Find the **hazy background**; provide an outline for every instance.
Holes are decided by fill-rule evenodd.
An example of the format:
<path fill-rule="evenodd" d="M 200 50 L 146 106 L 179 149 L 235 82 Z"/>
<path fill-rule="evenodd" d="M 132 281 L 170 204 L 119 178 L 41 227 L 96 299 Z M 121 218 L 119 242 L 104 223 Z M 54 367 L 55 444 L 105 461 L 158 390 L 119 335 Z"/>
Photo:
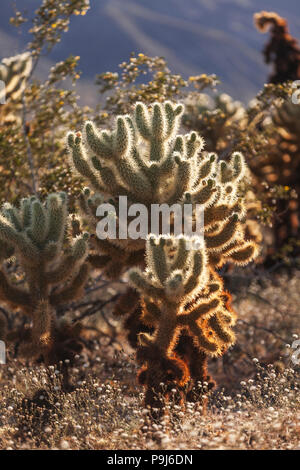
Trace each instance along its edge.
<path fill-rule="evenodd" d="M 165 57 L 172 72 L 181 74 L 185 77 L 202 73 L 216 73 L 222 82 L 221 89 L 227 92 L 237 99 L 247 102 L 261 88 L 269 72 L 267 66 L 263 64 L 261 50 L 268 37 L 257 32 L 254 26 L 252 17 L 254 12 L 264 10 L 275 11 L 289 20 L 291 33 L 300 39 L 300 0 L 114 0 L 90 0 L 91 8 L 86 15 L 72 18 L 69 31 L 63 35 L 61 43 L 57 45 L 48 58 L 43 60 L 38 74 L 43 78 L 51 62 L 65 59 L 70 53 L 81 56 L 80 67 L 83 79 L 79 90 L 83 103 L 92 103 L 96 92 L 93 86 L 96 74 L 106 71 L 117 71 L 119 63 L 128 59 L 131 52 L 143 52 L 152 56 L 157 55 Z M 29 38 L 26 34 L 19 34 L 15 28 L 9 25 L 9 19 L 13 12 L 12 5 L 16 4 L 19 9 L 31 12 L 40 5 L 41 0 L 1 0 L 0 33 L 0 58 L 22 52 Z"/>

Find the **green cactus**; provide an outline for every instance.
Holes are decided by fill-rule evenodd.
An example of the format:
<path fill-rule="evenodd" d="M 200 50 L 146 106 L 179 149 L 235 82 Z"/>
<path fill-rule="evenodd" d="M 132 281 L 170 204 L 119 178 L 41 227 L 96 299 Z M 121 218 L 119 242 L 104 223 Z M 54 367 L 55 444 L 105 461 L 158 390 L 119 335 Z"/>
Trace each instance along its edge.
<path fill-rule="evenodd" d="M 265 194 L 266 201 L 271 208 L 276 200 L 276 212 L 272 216 L 272 244 L 267 247 L 267 263 L 273 263 L 280 259 L 295 258 L 299 256 L 299 247 L 297 242 L 300 231 L 300 208 L 299 204 L 300 186 L 300 107 L 292 102 L 291 96 L 295 90 L 289 85 L 285 86 L 288 96 L 283 99 L 275 95 L 283 89 L 281 85 L 272 89 L 272 111 L 267 114 L 269 122 L 266 126 L 269 135 L 268 140 L 264 139 L 264 145 L 258 148 L 253 158 L 249 160 L 249 165 L 254 177 L 254 185 L 257 193 Z"/>
<path fill-rule="evenodd" d="M 118 196 L 128 196 L 129 205 L 136 203 L 144 204 L 150 213 L 152 205 L 167 203 L 168 205 L 189 203 L 202 205 L 206 225 L 205 236 L 213 259 L 218 258 L 218 265 L 224 264 L 226 258 L 240 263 L 247 262 L 255 255 L 254 244 L 244 243 L 244 230 L 241 222 L 246 214 L 242 201 L 238 201 L 239 185 L 245 174 L 246 166 L 243 156 L 237 152 L 233 154 L 230 162 L 217 161 L 217 155 L 209 153 L 201 156 L 203 141 L 195 132 L 185 135 L 177 134 L 184 106 L 166 102 L 162 104 L 156 103 L 149 108 L 141 103 L 137 103 L 133 115 L 118 116 L 114 131 L 98 131 L 90 121 L 85 124 L 83 133 L 69 133 L 68 140 L 72 164 L 76 171 L 87 180 L 94 193 L 88 187 L 83 191 L 80 203 L 83 213 L 88 216 L 94 230 L 98 221 L 96 217 L 96 207 L 105 200 L 115 205 L 118 214 Z M 107 276 L 117 278 L 123 269 L 143 263 L 145 240 L 138 240 L 116 238 L 103 240 L 95 239 L 94 244 L 95 251 L 90 258 L 94 266 L 103 269 Z M 121 226 L 117 216 L 116 226 Z"/>
<path fill-rule="evenodd" d="M 205 149 L 208 151 L 215 151 L 220 152 L 226 149 L 230 144 L 232 140 L 232 131 L 235 126 L 241 126 L 246 124 L 246 111 L 241 102 L 235 101 L 227 94 L 223 93 L 212 98 L 208 94 L 191 92 L 185 100 L 185 112 L 183 118 L 183 124 L 189 131 L 193 130 L 199 132 L 203 137 L 206 144 Z"/>
<path fill-rule="evenodd" d="M 150 236 L 146 247 L 146 268 L 144 272 L 138 269 L 130 269 L 129 274 L 130 283 L 141 293 L 143 307 L 142 320 L 154 328 L 154 334 L 140 333 L 137 357 L 142 366 L 139 376 L 141 383 L 147 386 L 145 405 L 162 410 L 163 402 L 158 398 L 163 389 L 165 393 L 177 383 L 181 388 L 185 385 L 190 377 L 188 365 L 177 356 L 176 349 L 181 333 L 185 332 L 192 338 L 198 354 L 195 360 L 202 362 L 202 355 L 217 356 L 223 354 L 228 347 L 233 344 L 235 338 L 232 328 L 235 322 L 235 315 L 232 309 L 228 309 L 221 279 L 209 268 L 205 247 L 196 251 L 187 249 L 188 240 L 184 238 L 180 239 Z"/>
<path fill-rule="evenodd" d="M 22 199 L 18 208 L 7 203 L 3 206 L 0 217 L 0 245 L 2 254 L 2 260 L 13 254 L 17 261 L 16 268 L 18 275 L 23 276 L 24 281 L 22 286 L 13 280 L 12 276 L 3 263 L 3 268 L 0 272 L 0 297 L 2 301 L 15 309 L 20 309 L 32 322 L 29 342 L 22 347 L 23 353 L 34 357 L 42 355 L 46 363 L 56 362 L 59 358 L 57 352 L 62 346 L 57 343 L 57 337 L 63 333 L 59 331 L 60 320 L 55 316 L 55 309 L 58 305 L 69 302 L 79 296 L 88 277 L 88 266 L 86 259 L 88 252 L 88 241 L 89 237 L 87 233 L 80 235 L 73 239 L 69 239 L 67 231 L 70 225 L 68 220 L 67 197 L 65 193 L 49 194 L 44 204 L 34 196 Z M 68 334 L 75 328 L 70 325 Z M 68 355 L 71 351 L 64 351 Z"/>
<path fill-rule="evenodd" d="M 194 132 L 184 135 L 178 134 L 184 106 L 166 103 L 155 103 L 148 108 L 141 103 L 137 103 L 132 115 L 119 116 L 112 131 L 98 131 L 92 122 L 85 123 L 83 133 L 68 133 L 68 143 L 73 167 L 88 183 L 90 187 L 83 190 L 80 200 L 81 211 L 89 221 L 92 230 L 96 231 L 97 222 L 96 211 L 99 204 L 109 201 L 116 209 L 113 221 L 118 228 L 122 226 L 118 213 L 119 205 L 118 196 L 128 196 L 128 212 L 135 203 L 143 204 L 150 215 L 154 204 L 180 205 L 191 204 L 194 211 L 186 218 L 195 230 L 196 204 L 200 205 L 204 213 L 204 226 L 201 234 L 204 240 L 204 249 L 194 253 L 194 263 L 195 273 L 184 283 L 182 274 L 187 258 L 187 253 L 183 241 L 179 241 L 178 254 L 171 267 L 163 246 L 149 242 L 151 247 L 146 249 L 145 239 L 117 238 L 93 239 L 93 250 L 89 258 L 92 265 L 101 270 L 109 278 L 116 279 L 130 268 L 140 267 L 145 270 L 146 265 L 157 281 L 153 282 L 136 271 L 131 272 L 131 280 L 144 297 L 157 298 L 159 306 L 153 303 L 141 307 L 135 294 L 130 290 L 122 296 L 114 311 L 120 315 L 128 314 L 125 325 L 128 330 L 130 343 L 136 347 L 138 334 L 146 330 L 149 334 L 155 330 L 154 340 L 156 344 L 159 327 L 154 320 L 156 314 L 164 319 L 169 301 L 167 297 L 168 289 L 178 300 L 174 312 L 198 287 L 205 287 L 204 279 L 198 280 L 201 272 L 209 272 L 208 281 L 218 285 L 221 293 L 223 284 L 215 272 L 227 262 L 244 266 L 257 256 L 257 245 L 245 236 L 246 207 L 240 188 L 248 172 L 242 154 L 235 152 L 228 161 L 218 161 L 217 154 L 201 152 L 205 142 Z M 181 361 L 181 370 L 188 368 L 192 378 L 191 385 L 206 378 L 206 356 L 209 352 L 215 354 L 221 353 L 221 346 L 233 341 L 233 335 L 222 327 L 224 319 L 221 313 L 206 320 L 207 326 L 203 330 L 195 324 L 179 328 L 173 317 L 173 328 L 165 338 L 168 348 L 164 350 L 165 366 L 161 371 L 161 378 L 166 378 L 166 370 L 171 364 L 168 354 L 176 350 L 179 357 L 175 361 Z M 202 331 L 215 331 L 217 342 L 210 342 Z M 230 312 L 230 297 L 222 291 L 221 296 Z M 170 235 L 176 233 L 173 221 L 170 227 Z M 201 267 L 201 259 L 205 255 L 205 268 Z M 198 338 L 197 348 L 190 338 Z M 195 357 L 202 363 L 195 368 Z M 143 372 L 140 380 L 147 380 Z M 169 284 L 163 285 L 170 275 Z M 167 324 L 171 314 L 167 313 Z M 177 379 L 181 375 L 177 369 Z"/>

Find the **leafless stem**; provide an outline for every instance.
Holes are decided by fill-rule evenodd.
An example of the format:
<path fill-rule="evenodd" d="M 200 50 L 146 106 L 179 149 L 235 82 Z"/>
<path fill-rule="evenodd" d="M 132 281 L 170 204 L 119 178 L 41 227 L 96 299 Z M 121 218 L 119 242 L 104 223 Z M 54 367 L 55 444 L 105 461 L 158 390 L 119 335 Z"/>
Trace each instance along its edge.
<path fill-rule="evenodd" d="M 75 318 L 74 321 L 75 322 L 79 321 L 94 314 L 99 311 L 100 311 L 107 305 L 114 302 L 115 301 L 119 298 L 120 294 L 117 294 L 115 295 L 109 299 L 100 303 L 97 300 L 94 305 L 94 306 L 88 309 L 84 312 L 78 317 Z"/>

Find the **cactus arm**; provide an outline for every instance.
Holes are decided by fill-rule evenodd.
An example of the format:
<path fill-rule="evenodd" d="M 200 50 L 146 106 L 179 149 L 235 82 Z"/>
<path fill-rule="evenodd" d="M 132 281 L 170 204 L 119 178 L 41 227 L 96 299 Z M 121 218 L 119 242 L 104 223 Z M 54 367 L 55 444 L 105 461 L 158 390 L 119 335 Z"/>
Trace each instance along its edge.
<path fill-rule="evenodd" d="M 68 142 L 69 148 L 71 152 L 72 158 L 72 162 L 75 168 L 80 175 L 88 179 L 88 180 L 96 191 L 101 192 L 105 189 L 101 185 L 95 174 L 95 173 L 89 164 L 84 155 L 81 137 L 76 137 L 71 132 L 68 136 Z"/>
<path fill-rule="evenodd" d="M 67 209 L 67 199 L 65 193 L 49 194 L 44 204 L 35 197 L 26 198 L 21 201 L 19 208 L 5 205 L 4 216 L 0 214 L 0 248 L 2 260 L 11 255 L 11 246 L 20 268 L 24 274 L 24 288 L 15 285 L 9 280 L 4 272 L 0 270 L 0 298 L 14 308 L 18 308 L 24 314 L 31 318 L 32 324 L 27 340 L 20 345 L 20 351 L 30 357 L 34 358 L 40 356 L 46 361 L 55 360 L 62 346 L 57 343 L 60 337 L 55 333 L 59 327 L 54 308 L 57 304 L 73 300 L 80 294 L 88 276 L 89 266 L 86 260 L 88 253 L 88 233 L 80 234 L 71 241 L 65 234 L 70 234 L 70 220 Z M 66 279 L 68 284 L 60 289 L 55 287 Z"/>
<path fill-rule="evenodd" d="M 190 294 L 197 286 L 198 285 L 201 274 L 203 274 L 204 260 L 203 253 L 199 252 L 194 252 L 193 257 L 192 273 L 191 274 L 186 281 L 184 287 L 184 291 L 186 295 Z"/>
<path fill-rule="evenodd" d="M 189 185 L 191 177 L 191 169 L 190 162 L 188 161 L 181 160 L 179 156 L 175 156 L 175 161 L 177 165 L 177 175 L 176 180 L 174 183 L 174 192 L 168 200 L 168 204 L 176 203 L 178 201 L 182 198 L 185 192 L 189 189 Z"/>
<path fill-rule="evenodd" d="M 209 318 L 208 323 L 210 327 L 221 341 L 227 345 L 233 344 L 235 337 L 233 333 L 233 332 L 228 329 L 225 328 L 222 320 L 218 312 L 217 311 L 214 315 Z"/>
<path fill-rule="evenodd" d="M 235 234 L 238 223 L 238 215 L 234 213 L 224 225 L 222 229 L 218 234 L 210 236 L 208 235 L 207 234 L 206 243 L 207 248 L 212 249 L 220 248 L 230 242 Z"/>
<path fill-rule="evenodd" d="M 161 297 L 162 295 L 162 289 L 154 286 L 146 280 L 141 271 L 133 269 L 129 271 L 129 277 L 130 281 L 133 286 L 134 287 L 145 296 L 150 298 Z"/>
<path fill-rule="evenodd" d="M 189 328 L 193 337 L 194 337 L 197 343 L 197 346 L 202 350 L 213 355 L 219 353 L 219 349 L 217 344 L 214 342 L 207 339 L 202 330 L 196 323 L 191 323 L 190 325 L 189 323 Z"/>

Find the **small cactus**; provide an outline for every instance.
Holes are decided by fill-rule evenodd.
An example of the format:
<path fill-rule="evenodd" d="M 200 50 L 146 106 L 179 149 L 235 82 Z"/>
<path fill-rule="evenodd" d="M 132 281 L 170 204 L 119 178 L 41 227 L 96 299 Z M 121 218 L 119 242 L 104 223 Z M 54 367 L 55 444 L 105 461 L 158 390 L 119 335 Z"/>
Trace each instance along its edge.
<path fill-rule="evenodd" d="M 50 194 L 44 204 L 35 196 L 22 199 L 18 208 L 8 203 L 4 204 L 0 217 L 0 250 L 4 259 L 13 254 L 18 263 L 15 268 L 20 271 L 25 280 L 24 287 L 13 281 L 12 276 L 5 268 L 5 263 L 0 273 L 0 297 L 2 301 L 15 309 L 20 309 L 32 322 L 29 341 L 22 348 L 24 354 L 35 357 L 42 355 L 46 363 L 57 362 L 58 340 L 61 319 L 56 318 L 55 309 L 58 305 L 69 302 L 79 296 L 88 277 L 88 265 L 85 261 L 88 254 L 88 234 L 84 233 L 69 241 L 67 234 L 68 223 L 67 197 L 65 193 L 58 194 Z M 69 332 L 78 330 L 78 326 L 69 324 Z"/>
<path fill-rule="evenodd" d="M 205 142 L 194 132 L 180 136 L 178 132 L 184 107 L 166 102 L 162 104 L 156 102 L 149 108 L 138 102 L 132 116 L 127 115 L 117 117 L 114 131 L 98 131 L 90 121 L 85 124 L 83 133 L 69 133 L 68 140 L 72 164 L 76 171 L 87 180 L 94 193 L 88 188 L 83 189 L 80 204 L 83 214 L 88 217 L 94 230 L 97 224 L 96 211 L 98 205 L 108 200 L 118 209 L 117 196 L 128 196 L 129 207 L 136 203 L 144 204 L 150 213 L 152 205 L 165 203 L 171 206 L 176 203 L 182 205 L 188 203 L 201 205 L 204 211 L 205 231 L 211 262 L 220 267 L 227 260 L 239 264 L 246 263 L 255 256 L 255 245 L 244 240 L 244 228 L 242 223 L 246 211 L 242 200 L 238 199 L 240 183 L 245 176 L 246 166 L 243 156 L 236 151 L 229 162 L 217 161 L 217 155 L 212 153 L 200 155 Z M 145 239 L 119 238 L 114 239 L 94 240 L 95 251 L 90 258 L 92 264 L 105 272 L 108 277 L 118 278 L 123 271 L 131 266 L 142 265 L 145 248 Z M 117 216 L 116 226 L 120 227 L 121 223 Z"/>
<path fill-rule="evenodd" d="M 223 290 L 223 282 L 209 266 L 205 247 L 199 250 L 187 250 L 187 241 L 184 237 L 179 239 L 150 236 L 147 243 L 146 256 L 147 264 L 144 272 L 138 269 L 133 269 L 129 271 L 130 282 L 140 293 L 142 297 L 142 319 L 146 325 L 153 326 L 154 334 L 140 333 L 137 357 L 142 366 L 139 376 L 141 383 L 147 386 L 146 397 L 146 405 L 160 409 L 163 405 L 159 399 L 159 393 L 174 387 L 174 382 L 183 387 L 188 381 L 190 377 L 188 366 L 177 354 L 176 347 L 183 331 L 191 337 L 199 355 L 195 360 L 203 363 L 203 356 L 217 356 L 223 354 L 228 347 L 234 343 L 235 337 L 231 327 L 235 324 L 235 314 L 228 306 L 227 297 Z M 159 384 L 164 383 L 164 388 Z"/>
<path fill-rule="evenodd" d="M 145 239 L 118 238 L 105 240 L 94 238 L 93 250 L 89 257 L 91 264 L 102 271 L 108 278 L 117 279 L 128 269 L 133 268 L 130 275 L 131 282 L 144 299 L 140 305 L 136 295 L 130 289 L 122 296 L 114 311 L 119 315 L 128 315 L 125 321 L 129 341 L 135 348 L 138 344 L 138 338 L 145 343 L 143 347 L 139 346 L 139 359 L 145 368 L 140 375 L 140 380 L 147 384 L 147 403 L 153 404 L 154 396 L 150 389 L 159 387 L 159 380 L 165 382 L 170 368 L 174 380 L 182 385 L 188 379 L 190 389 L 196 382 L 208 379 L 206 368 L 206 355 L 220 355 L 234 339 L 231 329 L 224 327 L 225 321 L 233 322 L 234 314 L 230 308 L 230 296 L 223 292 L 223 283 L 215 271 L 228 262 L 243 266 L 256 257 L 258 250 L 256 243 L 246 238 L 245 233 L 246 206 L 240 188 L 247 175 L 247 169 L 243 155 L 236 151 L 227 162 L 218 159 L 216 153 L 202 152 L 204 141 L 194 132 L 184 135 L 178 134 L 184 107 L 166 101 L 148 107 L 138 102 L 132 115 L 118 116 L 113 131 L 97 130 L 93 122 L 86 123 L 82 132 L 68 134 L 68 143 L 73 167 L 90 185 L 81 192 L 80 204 L 83 215 L 88 218 L 92 230 L 96 231 L 97 220 L 96 216 L 97 206 L 107 201 L 116 207 L 116 226 L 122 226 L 118 216 L 118 196 L 128 196 L 128 212 L 133 204 L 139 203 L 144 205 L 150 213 L 153 204 L 181 205 L 191 204 L 193 208 L 200 204 L 204 217 L 202 236 L 205 248 L 194 251 L 191 258 L 182 238 L 174 248 L 179 256 L 170 261 L 163 238 L 157 243 L 151 239 L 146 243 Z M 201 329 L 196 319 L 192 323 L 195 292 L 199 292 L 199 303 L 207 283 L 215 286 L 218 292 L 212 300 L 221 307 L 218 311 L 201 319 Z M 190 261 L 196 271 L 187 281 L 186 272 Z M 143 275 L 134 268 L 148 269 L 149 276 Z M 188 218 L 194 230 L 195 211 Z M 150 368 L 146 365 L 149 358 L 152 362 Z M 170 234 L 174 233 L 174 226 L 170 226 Z M 185 304 L 187 309 L 184 317 L 183 310 Z M 165 334 L 164 325 L 169 328 Z M 210 331 L 214 332 L 211 339 Z"/>

